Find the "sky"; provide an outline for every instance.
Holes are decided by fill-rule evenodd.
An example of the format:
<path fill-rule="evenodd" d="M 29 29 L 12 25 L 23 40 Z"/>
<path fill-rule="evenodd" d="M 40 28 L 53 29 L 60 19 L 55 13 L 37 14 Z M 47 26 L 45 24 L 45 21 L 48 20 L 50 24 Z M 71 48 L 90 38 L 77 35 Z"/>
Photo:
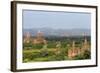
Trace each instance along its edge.
<path fill-rule="evenodd" d="M 61 29 L 90 29 L 91 25 L 91 15 L 90 13 L 86 13 L 72 12 L 61 12 L 47 11 L 42 11 L 28 10 L 23 10 L 23 19 L 22 17 L 23 21 L 23 28 L 25 29 L 40 28 L 46 28 Z"/>

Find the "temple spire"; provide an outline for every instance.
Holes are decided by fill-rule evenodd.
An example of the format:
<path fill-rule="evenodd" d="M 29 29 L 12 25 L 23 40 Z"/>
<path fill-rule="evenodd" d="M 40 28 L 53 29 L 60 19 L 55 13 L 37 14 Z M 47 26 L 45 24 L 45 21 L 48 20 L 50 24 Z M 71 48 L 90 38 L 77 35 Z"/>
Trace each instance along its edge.
<path fill-rule="evenodd" d="M 75 41 L 73 41 L 72 44 L 72 49 L 75 49 Z"/>

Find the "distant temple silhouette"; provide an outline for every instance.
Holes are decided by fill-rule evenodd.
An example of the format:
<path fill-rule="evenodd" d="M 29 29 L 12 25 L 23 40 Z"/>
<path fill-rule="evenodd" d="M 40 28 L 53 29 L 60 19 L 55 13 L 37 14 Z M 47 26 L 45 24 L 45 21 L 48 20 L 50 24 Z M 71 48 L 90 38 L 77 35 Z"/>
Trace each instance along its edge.
<path fill-rule="evenodd" d="M 24 43 L 30 43 L 31 38 L 30 40 L 31 36 L 31 35 L 28 31 L 27 33 L 26 31 L 24 39 Z"/>
<path fill-rule="evenodd" d="M 36 36 L 32 41 L 33 44 L 47 44 L 47 40 L 45 40 L 43 33 L 44 32 L 38 31 L 37 35 Z"/>
<path fill-rule="evenodd" d="M 28 32 L 25 34 L 24 43 L 27 43 L 32 42 L 32 44 L 46 44 L 47 42 L 47 40 L 45 40 L 43 33 L 44 32 L 38 31 L 35 37 L 36 38 L 31 38 L 31 36 L 29 32 Z"/>

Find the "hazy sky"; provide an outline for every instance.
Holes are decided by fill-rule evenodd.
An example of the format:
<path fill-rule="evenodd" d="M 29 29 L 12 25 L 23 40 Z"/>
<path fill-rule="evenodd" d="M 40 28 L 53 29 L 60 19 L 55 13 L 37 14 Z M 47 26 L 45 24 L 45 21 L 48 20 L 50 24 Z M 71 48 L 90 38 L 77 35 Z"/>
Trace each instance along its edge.
<path fill-rule="evenodd" d="M 27 10 L 23 10 L 23 26 L 24 30 L 25 28 L 29 29 L 30 28 L 48 28 L 63 29 L 71 29 L 75 28 L 86 29 L 90 29 L 91 25 L 91 14 L 89 13 L 80 13 L 76 12 L 78 13 L 72 12 L 57 12 L 43 11 L 35 11 Z"/>

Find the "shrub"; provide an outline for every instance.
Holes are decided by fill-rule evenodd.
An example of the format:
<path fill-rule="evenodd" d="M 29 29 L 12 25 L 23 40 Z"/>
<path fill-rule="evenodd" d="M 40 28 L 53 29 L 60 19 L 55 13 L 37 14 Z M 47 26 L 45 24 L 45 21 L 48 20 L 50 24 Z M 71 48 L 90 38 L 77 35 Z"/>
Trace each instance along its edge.
<path fill-rule="evenodd" d="M 33 59 L 38 57 L 41 56 L 40 52 L 30 51 L 26 52 L 23 52 L 23 58 L 26 62 L 26 59 L 28 59 L 28 61 L 33 60 Z"/>

